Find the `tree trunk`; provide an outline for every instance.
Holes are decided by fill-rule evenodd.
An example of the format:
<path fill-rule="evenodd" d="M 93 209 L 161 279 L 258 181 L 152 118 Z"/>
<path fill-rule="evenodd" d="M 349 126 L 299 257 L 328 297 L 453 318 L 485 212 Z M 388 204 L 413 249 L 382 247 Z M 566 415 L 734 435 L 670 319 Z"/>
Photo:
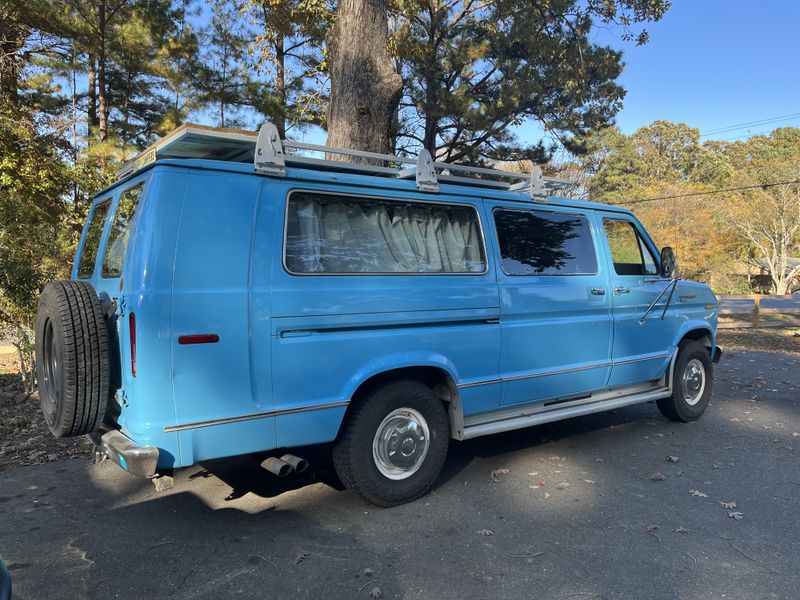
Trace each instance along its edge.
<path fill-rule="evenodd" d="M 87 61 L 88 63 L 88 98 L 87 115 L 89 128 L 96 127 L 100 124 L 97 118 L 97 96 L 96 73 L 96 60 L 94 54 L 89 53 Z"/>
<path fill-rule="evenodd" d="M 331 59 L 331 90 L 328 114 L 328 145 L 370 152 L 389 153 L 392 118 L 402 96 L 403 80 L 395 70 L 387 49 L 388 23 L 385 0 L 340 0 L 336 13 L 336 20 L 329 42 L 329 51 Z M 329 160 L 354 160 L 338 155 L 328 155 Z M 365 159 L 355 160 L 366 163 L 375 162 Z"/>
<path fill-rule="evenodd" d="M 276 122 L 276 127 L 281 139 L 286 139 L 286 117 L 287 109 L 286 104 L 285 61 L 284 37 L 279 34 L 277 43 L 274 49 L 275 53 L 276 75 L 275 86 L 278 97 L 280 109 L 280 113 L 277 117 Z"/>
<path fill-rule="evenodd" d="M 19 52 L 25 44 L 26 33 L 24 27 L 15 21 L 12 15 L 3 10 L 0 14 L 0 97 L 7 100 L 12 104 L 17 104 L 19 99 L 18 91 L 19 85 L 19 67 L 20 61 Z"/>
<path fill-rule="evenodd" d="M 102 0 L 99 4 L 98 9 L 98 28 L 100 32 L 100 41 L 98 55 L 98 88 L 99 110 L 99 141 L 104 142 L 107 136 L 107 120 L 108 114 L 106 80 L 105 74 L 106 60 L 106 0 Z"/>

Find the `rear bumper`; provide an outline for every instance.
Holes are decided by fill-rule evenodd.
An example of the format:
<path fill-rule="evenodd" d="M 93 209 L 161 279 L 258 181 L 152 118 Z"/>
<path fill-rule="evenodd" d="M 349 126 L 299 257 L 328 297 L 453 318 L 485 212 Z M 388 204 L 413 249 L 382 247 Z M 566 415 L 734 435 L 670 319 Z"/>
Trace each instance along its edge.
<path fill-rule="evenodd" d="M 159 454 L 158 449 L 152 446 L 142 446 L 135 443 L 117 430 L 104 431 L 100 430 L 92 433 L 88 436 L 97 449 L 105 454 L 112 460 L 125 470 L 134 475 L 150 478 L 155 477 Z"/>
<path fill-rule="evenodd" d="M 715 346 L 714 351 L 712 358 L 712 359 L 715 364 L 719 363 L 723 355 L 723 350 L 720 346 Z"/>

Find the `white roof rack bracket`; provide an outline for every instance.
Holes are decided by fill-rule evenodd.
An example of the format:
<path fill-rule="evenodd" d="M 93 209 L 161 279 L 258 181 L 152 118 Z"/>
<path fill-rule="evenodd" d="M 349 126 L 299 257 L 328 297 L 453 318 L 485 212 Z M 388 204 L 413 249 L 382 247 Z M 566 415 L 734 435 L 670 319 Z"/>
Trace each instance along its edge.
<path fill-rule="evenodd" d="M 415 177 L 417 189 L 422 192 L 439 193 L 439 185 L 434 164 L 430 152 L 423 148 L 418 154 L 415 167 L 408 169 L 401 169 L 398 175 L 399 178 L 406 178 Z"/>
<path fill-rule="evenodd" d="M 547 203 L 547 184 L 542 172 L 541 166 L 533 165 L 530 178 L 529 180 L 511 186 L 511 191 L 517 191 L 528 190 L 532 202 Z"/>
<path fill-rule="evenodd" d="M 283 145 L 276 127 L 273 123 L 267 122 L 260 127 L 257 139 L 254 160 L 255 172 L 259 174 L 283 177 L 286 173 Z"/>

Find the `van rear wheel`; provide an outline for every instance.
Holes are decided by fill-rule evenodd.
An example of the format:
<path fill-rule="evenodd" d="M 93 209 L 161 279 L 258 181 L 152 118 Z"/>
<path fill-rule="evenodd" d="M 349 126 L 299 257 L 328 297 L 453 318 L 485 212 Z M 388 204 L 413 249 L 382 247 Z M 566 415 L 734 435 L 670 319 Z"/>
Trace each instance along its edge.
<path fill-rule="evenodd" d="M 93 432 L 104 421 L 110 390 L 110 365 L 107 327 L 97 294 L 90 284 L 78 281 L 57 281 L 46 284 L 39 301 L 36 329 L 36 374 L 39 385 L 40 400 L 46 422 L 55 437 L 79 436 Z"/>
<path fill-rule="evenodd" d="M 710 400 L 713 380 L 713 367 L 709 351 L 701 341 L 687 340 L 680 344 L 673 373 L 672 390 L 672 395 L 657 401 L 657 405 L 664 416 L 673 421 L 688 422 L 696 420 L 703 414 Z"/>
<path fill-rule="evenodd" d="M 390 507 L 414 500 L 425 494 L 431 489 L 443 466 L 449 443 L 449 423 L 442 403 L 429 387 L 416 380 L 399 380 L 384 384 L 368 393 L 355 408 L 333 453 L 334 465 L 341 480 L 347 487 L 356 489 L 367 501 L 379 506 Z"/>

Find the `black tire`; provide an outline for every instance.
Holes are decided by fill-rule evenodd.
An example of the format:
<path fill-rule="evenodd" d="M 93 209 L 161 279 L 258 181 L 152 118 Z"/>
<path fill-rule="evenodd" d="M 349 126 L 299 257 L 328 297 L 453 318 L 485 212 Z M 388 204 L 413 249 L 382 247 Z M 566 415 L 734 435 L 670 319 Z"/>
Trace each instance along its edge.
<path fill-rule="evenodd" d="M 36 373 L 39 384 L 40 400 L 46 422 L 55 437 L 71 437 L 91 433 L 101 425 L 105 417 L 110 391 L 110 372 L 108 338 L 105 320 L 97 294 L 90 284 L 77 281 L 57 281 L 46 284 L 39 302 L 36 330 Z"/>
<path fill-rule="evenodd" d="M 426 494 L 434 484 L 444 463 L 448 449 L 450 433 L 447 415 L 441 401 L 427 385 L 415 380 L 398 380 L 378 386 L 360 399 L 346 422 L 343 433 L 333 452 L 333 462 L 338 475 L 346 487 L 354 489 L 368 502 L 383 507 L 391 507 L 412 501 Z M 391 479 L 380 471 L 373 456 L 373 443 L 380 425 L 388 415 L 398 409 L 410 409 L 420 414 L 426 422 L 429 433 L 428 450 L 417 470 L 403 479 Z"/>
<path fill-rule="evenodd" d="M 680 344 L 674 368 L 672 386 L 673 392 L 671 396 L 658 400 L 657 404 L 662 414 L 670 420 L 681 422 L 688 422 L 696 420 L 703 414 L 710 400 L 713 384 L 713 366 L 708 348 L 701 341 L 687 340 Z M 688 400 L 684 393 L 683 380 L 687 367 L 691 363 L 696 367 L 702 367 L 704 380 L 702 391 L 698 399 Z"/>

